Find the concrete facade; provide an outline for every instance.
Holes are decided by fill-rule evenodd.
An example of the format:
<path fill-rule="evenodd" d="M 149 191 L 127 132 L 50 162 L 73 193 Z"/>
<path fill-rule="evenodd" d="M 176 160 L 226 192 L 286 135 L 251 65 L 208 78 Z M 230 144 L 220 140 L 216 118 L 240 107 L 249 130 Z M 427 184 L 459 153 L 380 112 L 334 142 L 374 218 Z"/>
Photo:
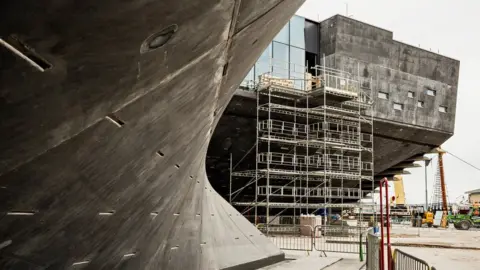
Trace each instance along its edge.
<path fill-rule="evenodd" d="M 337 15 L 320 23 L 321 34 L 320 43 L 326 46 L 320 48 L 320 55 L 325 54 L 327 65 L 367 78 L 372 77 L 374 94 L 377 98 L 379 92 L 387 94 L 389 99 L 376 98 L 374 109 L 374 117 L 400 123 L 438 130 L 438 131 L 453 134 L 455 121 L 456 100 L 459 71 L 459 61 L 394 40 L 392 32 L 339 15 Z M 403 110 L 396 110 L 392 107 L 394 103 L 403 105 Z M 446 112 L 439 112 L 441 106 L 446 107 Z M 434 91 L 435 96 L 428 95 L 429 91 Z M 423 102 L 423 107 L 418 106 L 418 101 Z"/>
<path fill-rule="evenodd" d="M 320 44 L 325 44 L 324 48 L 320 45 L 320 55 L 325 57 L 327 65 L 355 74 L 365 79 L 372 78 L 372 85 L 375 102 L 372 111 L 375 121 L 375 172 L 383 172 L 394 166 L 400 166 L 403 160 L 428 152 L 430 148 L 440 145 L 453 135 L 455 122 L 456 100 L 458 88 L 459 61 L 419 48 L 393 40 L 393 32 L 339 15 L 336 15 L 320 23 Z M 384 173 L 389 177 L 389 172 Z"/>
<path fill-rule="evenodd" d="M 304 0 L 261 0 L 91 1 L 47 1 L 8 1 L 1 4 L 0 38 L 5 41 L 16 39 L 23 41 L 17 48 L 30 52 L 23 57 L 7 46 L 0 47 L 0 269 L 252 269 L 284 259 L 284 254 L 211 188 L 205 169 L 205 155 L 213 132 L 223 112 L 241 81 L 264 49 Z M 30 63 L 37 61 L 36 53 L 50 64 L 43 72 Z"/>

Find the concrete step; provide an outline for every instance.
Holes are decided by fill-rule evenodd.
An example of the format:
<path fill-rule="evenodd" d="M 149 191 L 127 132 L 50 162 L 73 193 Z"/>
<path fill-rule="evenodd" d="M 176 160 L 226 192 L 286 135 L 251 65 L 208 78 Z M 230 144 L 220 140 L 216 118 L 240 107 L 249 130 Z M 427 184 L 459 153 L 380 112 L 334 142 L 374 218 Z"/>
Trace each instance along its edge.
<path fill-rule="evenodd" d="M 327 267 L 336 263 L 340 261 L 342 258 L 323 257 L 310 256 L 292 260 L 288 260 L 266 267 L 260 269 L 263 270 L 314 270 L 327 269 Z"/>

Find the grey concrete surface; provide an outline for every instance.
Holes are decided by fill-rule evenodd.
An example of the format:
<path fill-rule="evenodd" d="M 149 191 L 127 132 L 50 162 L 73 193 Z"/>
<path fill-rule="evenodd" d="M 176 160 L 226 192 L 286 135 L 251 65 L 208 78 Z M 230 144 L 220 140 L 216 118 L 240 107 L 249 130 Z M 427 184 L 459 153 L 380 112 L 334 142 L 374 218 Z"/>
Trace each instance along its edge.
<path fill-rule="evenodd" d="M 394 226 L 392 232 L 392 236 L 391 240 L 393 249 L 398 249 L 414 256 L 427 262 L 430 266 L 434 266 L 438 270 L 461 269 L 469 270 L 478 269 L 480 264 L 480 232 L 471 230 L 467 231 L 460 231 L 453 228 L 444 229 L 428 228 L 415 228 L 404 226 Z"/>
<path fill-rule="evenodd" d="M 0 5 L 0 37 L 5 38 L 14 34 L 53 66 L 42 73 L 5 48 L 0 47 L 0 215 L 0 243 L 9 242 L 0 252 L 0 269 L 250 269 L 283 259 L 284 255 L 212 189 L 205 172 L 205 159 L 208 143 L 219 118 L 238 85 L 262 51 L 304 0 L 274 1 L 189 0 L 173 1 L 88 1 L 8 1 Z M 179 28 L 163 47 L 141 54 L 139 49 L 146 38 L 175 23 Z"/>
<path fill-rule="evenodd" d="M 324 49 L 320 48 L 322 54 L 325 53 L 329 65 L 355 74 L 359 73 L 366 78 L 373 77 L 374 93 L 375 98 L 379 91 L 389 94 L 389 100 L 376 99 L 373 112 L 376 118 L 434 129 L 453 134 L 454 129 L 458 80 L 460 64 L 457 60 L 394 40 L 392 32 L 372 25 L 339 15 L 336 15 L 320 23 L 323 42 L 332 45 Z M 393 109 L 393 102 L 404 104 L 404 109 L 400 111 Z M 427 96 L 427 88 L 436 91 L 436 96 Z M 446 113 L 439 112 L 439 105 L 448 107 Z M 417 105 L 417 101 L 424 101 L 424 107 L 420 109 Z M 412 99 L 407 96 L 409 91 L 415 95 Z"/>
<path fill-rule="evenodd" d="M 343 259 L 339 258 L 319 257 L 313 256 L 309 256 L 307 257 L 299 258 L 295 260 L 289 260 L 270 266 L 260 269 L 265 270 L 311 270 L 330 269 L 329 267 L 338 263 Z"/>
<path fill-rule="evenodd" d="M 342 259 L 337 262 L 325 268 L 322 269 L 327 270 L 359 270 L 365 263 L 366 262 L 361 262 L 357 259 L 358 260 L 352 259 Z"/>
<path fill-rule="evenodd" d="M 399 247 L 397 248 L 415 256 L 422 259 L 426 261 L 437 270 L 449 270 L 453 269 L 462 270 L 474 270 L 479 269 L 480 261 L 480 251 L 449 249 L 425 248 Z"/>
<path fill-rule="evenodd" d="M 421 246 L 423 245 L 428 246 L 442 246 L 446 248 L 471 249 L 477 249 L 480 253 L 480 231 L 476 230 L 463 231 L 457 230 L 452 227 L 446 229 L 438 228 L 419 228 L 407 227 L 393 226 L 391 241 L 393 245 L 398 245 L 400 249 L 402 245 Z"/>

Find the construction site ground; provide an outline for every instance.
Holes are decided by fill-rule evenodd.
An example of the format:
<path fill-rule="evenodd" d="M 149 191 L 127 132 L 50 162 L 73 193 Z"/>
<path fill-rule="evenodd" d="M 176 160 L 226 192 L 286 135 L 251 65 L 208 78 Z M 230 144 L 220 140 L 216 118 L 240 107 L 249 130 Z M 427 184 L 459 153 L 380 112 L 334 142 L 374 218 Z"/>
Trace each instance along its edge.
<path fill-rule="evenodd" d="M 441 228 L 416 228 L 404 225 L 405 226 L 392 225 L 391 240 L 393 246 L 405 246 L 420 247 L 461 249 L 470 250 L 476 250 L 480 253 L 480 230 L 476 229 L 471 229 L 467 231 L 457 230 L 451 226 L 445 229 Z"/>
<path fill-rule="evenodd" d="M 476 229 L 471 229 L 467 231 L 457 230 L 451 226 L 445 229 L 441 228 L 415 228 L 407 226 L 394 226 L 392 228 L 392 235 L 391 240 L 393 248 L 397 248 L 424 260 L 437 269 L 435 270 L 460 269 L 464 270 L 473 269 L 480 269 L 480 230 Z"/>
<path fill-rule="evenodd" d="M 438 270 L 463 269 L 461 270 L 480 269 L 480 230 L 475 230 L 463 231 L 457 230 L 452 227 L 446 229 L 438 228 L 415 228 L 405 225 L 393 225 L 391 229 L 391 237 L 392 249 L 398 249 L 403 251 L 425 261 Z M 353 254 L 328 252 L 324 253 L 315 250 L 311 251 L 300 251 L 284 250 L 287 260 L 283 262 L 261 269 L 268 270 L 296 270 L 294 269 L 316 270 L 323 269 L 328 270 L 345 269 L 343 270 L 358 269 L 365 263 L 366 255 L 364 257 L 364 261 L 360 263 L 359 254 Z"/>

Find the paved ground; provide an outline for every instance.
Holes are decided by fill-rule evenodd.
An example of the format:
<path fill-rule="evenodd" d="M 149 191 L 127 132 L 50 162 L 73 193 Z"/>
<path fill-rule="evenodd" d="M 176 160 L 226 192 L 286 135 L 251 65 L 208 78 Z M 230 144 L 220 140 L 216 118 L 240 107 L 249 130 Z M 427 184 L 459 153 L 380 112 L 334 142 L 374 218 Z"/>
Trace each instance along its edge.
<path fill-rule="evenodd" d="M 399 247 L 397 247 L 401 250 L 406 252 L 410 254 L 414 254 L 416 257 L 421 258 L 426 261 L 437 270 L 476 270 L 480 269 L 480 251 L 449 249 L 425 248 Z"/>
<path fill-rule="evenodd" d="M 310 256 L 306 257 L 300 258 L 293 260 L 289 260 L 272 265 L 261 269 L 264 270 L 314 270 L 329 269 L 325 268 L 337 262 L 342 258 L 333 258 L 321 257 Z"/>
<path fill-rule="evenodd" d="M 446 229 L 436 228 L 416 228 L 400 226 L 394 226 L 392 229 L 392 237 L 391 239 L 393 244 L 408 244 L 429 245 L 434 246 L 436 245 L 448 247 L 465 248 L 480 249 L 480 231 L 476 230 L 462 231 L 451 228 Z"/>
<path fill-rule="evenodd" d="M 392 234 L 391 241 L 394 248 L 401 250 L 418 258 L 423 259 L 438 270 L 461 270 L 480 269 L 480 231 L 476 230 L 464 231 L 460 231 L 453 228 L 444 229 L 436 228 L 414 228 L 407 226 L 399 226 L 395 225 L 392 229 Z M 311 251 L 295 251 L 285 250 L 286 257 L 290 260 L 264 269 L 273 270 L 294 270 L 298 269 L 313 270 L 358 270 L 365 262 L 360 262 L 358 254 L 354 254 L 327 252 L 323 253 L 315 250 Z M 298 248 L 304 247 L 308 250 L 311 246 L 311 242 L 302 238 L 301 240 L 290 239 L 289 241 L 299 242 L 294 246 Z M 326 248 L 331 248 L 336 249 L 340 244 L 324 244 Z M 277 238 L 277 244 L 292 246 L 290 242 L 278 242 Z M 352 244 L 345 244 L 345 248 L 349 251 Z M 321 244 L 316 246 L 324 247 Z"/>
<path fill-rule="evenodd" d="M 361 262 L 357 259 L 341 259 L 335 263 L 325 268 L 322 269 L 327 270 L 357 270 L 361 268 L 361 266 L 365 264 L 365 262 Z"/>
<path fill-rule="evenodd" d="M 265 270 L 358 270 L 363 264 L 357 259 L 352 259 L 336 257 L 320 257 L 312 255 L 293 260 L 289 260 L 266 267 L 260 269 Z"/>

